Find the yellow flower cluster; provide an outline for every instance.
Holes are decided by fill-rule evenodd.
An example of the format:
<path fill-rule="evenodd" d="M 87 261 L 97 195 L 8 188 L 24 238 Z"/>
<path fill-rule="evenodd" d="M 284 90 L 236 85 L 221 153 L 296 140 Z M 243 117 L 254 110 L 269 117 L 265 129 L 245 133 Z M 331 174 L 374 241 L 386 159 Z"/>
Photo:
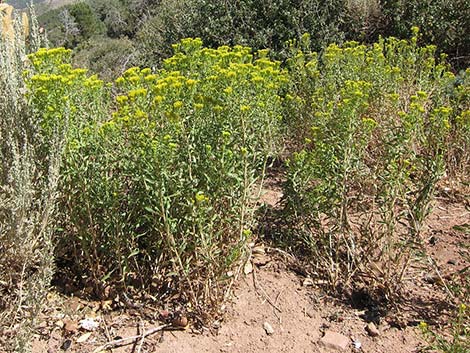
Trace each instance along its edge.
<path fill-rule="evenodd" d="M 164 62 L 164 69 L 154 73 L 149 68 L 143 69 L 133 67 L 125 71 L 123 75 L 116 80 L 116 84 L 123 91 L 116 98 L 118 109 L 115 117 L 124 117 L 128 120 L 137 109 L 147 112 L 149 116 L 154 118 L 163 117 L 174 122 L 181 122 L 182 117 L 211 112 L 215 114 L 230 111 L 239 114 L 257 109 L 264 113 L 266 109 L 266 100 L 280 102 L 278 91 L 288 80 L 286 72 L 280 69 L 280 63 L 268 59 L 266 51 L 259 53 L 256 60 L 250 47 L 237 46 L 233 47 L 223 46 L 216 49 L 202 48 L 202 40 L 188 38 L 174 45 L 175 55 Z M 255 96 L 258 101 L 251 102 Z"/>
<path fill-rule="evenodd" d="M 41 124 L 45 131 L 53 131 L 61 121 L 65 120 L 66 113 L 68 121 L 72 124 L 75 118 L 79 119 L 77 112 L 81 107 L 89 105 L 93 101 L 94 97 L 101 97 L 101 93 L 104 86 L 103 82 L 95 75 L 87 76 L 87 69 L 73 68 L 71 64 L 71 51 L 64 48 L 55 48 L 51 49 L 41 48 L 35 53 L 28 55 L 30 65 L 29 69 L 24 71 L 23 73 L 28 90 L 27 94 L 37 113 L 41 119 Z"/>

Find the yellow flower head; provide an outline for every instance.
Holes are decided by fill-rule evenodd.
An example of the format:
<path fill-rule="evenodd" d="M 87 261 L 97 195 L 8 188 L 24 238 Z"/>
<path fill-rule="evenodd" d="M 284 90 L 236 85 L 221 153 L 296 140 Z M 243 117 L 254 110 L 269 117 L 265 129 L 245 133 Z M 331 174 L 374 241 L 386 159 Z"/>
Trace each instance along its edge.
<path fill-rule="evenodd" d="M 179 101 L 175 101 L 173 104 L 174 108 L 177 109 L 178 109 L 184 106 L 183 102 L 178 100 Z"/>
<path fill-rule="evenodd" d="M 198 191 L 195 196 L 195 199 L 197 203 L 202 203 L 206 201 L 208 201 L 208 197 L 201 191 Z"/>

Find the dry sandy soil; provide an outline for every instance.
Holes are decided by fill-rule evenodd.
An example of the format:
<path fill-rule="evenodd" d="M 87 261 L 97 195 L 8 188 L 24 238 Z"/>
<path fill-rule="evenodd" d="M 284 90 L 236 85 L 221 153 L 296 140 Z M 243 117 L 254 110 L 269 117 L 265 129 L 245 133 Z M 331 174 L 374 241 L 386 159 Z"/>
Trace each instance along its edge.
<path fill-rule="evenodd" d="M 224 321 L 199 333 L 194 333 L 191 329 L 175 331 L 162 331 L 147 337 L 142 344 L 141 352 L 179 352 L 183 353 L 196 352 L 247 352 L 328 352 L 318 342 L 326 330 L 331 330 L 345 335 L 351 339 L 351 347 L 348 351 L 353 351 L 353 340 L 360 342 L 363 352 L 415 352 L 422 342 L 419 332 L 415 327 L 395 328 L 384 322 L 379 325 L 380 335 L 373 339 L 365 330 L 366 322 L 361 318 L 364 310 L 355 310 L 328 297 L 320 294 L 315 288 L 302 286 L 302 280 L 279 263 L 274 261 L 260 269 L 255 269 L 256 275 L 251 274 L 241 279 L 231 302 L 227 304 L 228 309 Z M 76 300 L 69 300 L 64 306 L 55 310 L 56 318 L 42 327 L 44 335 L 37 335 L 34 352 L 58 352 L 70 342 L 69 352 L 91 352 L 106 341 L 106 333 L 111 339 L 138 335 L 143 323 L 130 313 L 104 315 L 99 311 L 94 313 L 103 328 L 93 332 L 84 344 L 76 342 L 87 333 L 76 328 L 78 321 L 92 312 L 93 303 L 81 303 Z M 112 352 L 138 352 L 141 341 L 136 339 L 135 344 L 112 350 Z M 146 320 L 143 325 L 148 329 L 159 326 L 159 322 Z M 275 332 L 270 335 L 266 334 L 265 323 L 269 323 Z M 71 308 L 77 308 L 76 312 L 71 312 Z M 68 312 L 67 316 L 62 317 L 63 312 Z"/>
<path fill-rule="evenodd" d="M 433 273 L 425 263 L 412 266 L 407 282 L 405 300 L 400 306 L 384 315 L 374 315 L 372 306 L 353 307 L 350 301 L 336 299 L 323 292 L 317 284 L 294 272 L 282 252 L 268 247 L 264 244 L 258 244 L 266 253 L 260 258 L 253 257 L 253 271 L 241 277 L 234 288 L 231 300 L 224 305 L 223 319 L 208 327 L 196 330 L 190 321 L 186 329 L 168 329 L 158 331 L 145 337 L 127 341 L 132 344 L 121 347 L 101 350 L 101 352 L 165 352 L 194 353 L 237 352 L 249 353 L 260 352 L 331 352 L 319 342 L 327 330 L 346 335 L 348 342 L 345 352 L 391 353 L 418 352 L 426 345 L 417 324 L 423 320 L 445 330 L 448 326 L 451 309 L 449 294 L 440 278 L 446 281 L 463 269 L 468 268 L 468 256 L 462 252 L 463 245 L 470 244 L 469 231 L 456 230 L 456 225 L 461 226 L 470 223 L 470 214 L 468 200 L 457 200 L 448 195 L 441 195 L 424 231 L 428 252 L 435 258 L 437 271 Z M 111 341 L 131 337 L 159 326 L 162 312 L 151 307 L 143 307 L 121 311 L 107 311 L 107 303 L 86 301 L 51 293 L 49 308 L 40 319 L 33 344 L 35 353 L 44 352 L 99 352 L 99 347 Z M 87 331 L 80 327 L 80 320 L 90 317 L 98 326 L 94 331 Z M 366 330 L 369 321 L 374 321 L 380 334 L 373 338 Z M 274 202 L 279 196 L 275 186 L 271 185 L 271 191 L 267 195 L 266 203 Z M 268 334 L 269 325 L 273 331 Z"/>

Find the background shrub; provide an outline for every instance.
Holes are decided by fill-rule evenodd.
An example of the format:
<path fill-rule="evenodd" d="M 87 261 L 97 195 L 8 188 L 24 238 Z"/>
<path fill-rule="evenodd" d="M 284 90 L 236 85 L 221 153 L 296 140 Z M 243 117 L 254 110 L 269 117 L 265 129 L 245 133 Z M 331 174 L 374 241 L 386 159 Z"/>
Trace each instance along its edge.
<path fill-rule="evenodd" d="M 296 39 L 306 32 L 312 34 L 312 46 L 318 49 L 330 42 L 341 41 L 344 37 L 342 30 L 342 22 L 345 8 L 343 0 L 316 1 L 318 0 L 296 2 L 280 0 L 272 1 L 264 1 L 240 0 L 228 2 L 213 1 L 187 0 L 180 2 L 172 0 L 164 0 L 154 7 L 153 16 L 144 22 L 144 26 L 137 36 L 137 41 L 142 44 L 142 53 L 148 64 L 153 65 L 169 54 L 165 50 L 168 45 L 184 37 L 202 37 L 209 47 L 217 47 L 223 45 L 243 45 L 251 47 L 257 50 L 267 48 L 271 49 L 271 55 L 277 58 L 282 58 L 286 40 Z"/>
<path fill-rule="evenodd" d="M 171 44 L 187 37 L 202 37 L 210 48 L 222 45 L 245 45 L 257 49 L 270 48 L 272 57 L 284 60 L 286 56 L 286 41 L 299 39 L 305 33 L 311 34 L 311 50 L 319 51 L 332 42 L 340 44 L 346 40 L 353 40 L 370 43 L 378 40 L 379 36 L 394 36 L 400 38 L 409 38 L 411 26 L 421 27 L 422 44 L 439 44 L 439 52 L 448 52 L 450 64 L 457 70 L 465 69 L 469 62 L 469 27 L 470 9 L 467 1 L 407 1 L 395 0 L 391 1 L 369 0 L 287 1 L 283 0 L 267 1 L 240 0 L 228 2 L 193 0 L 176 1 L 172 0 L 153 1 L 149 0 L 130 1 L 126 0 L 97 0 L 79 2 L 52 9 L 41 15 L 40 22 L 46 29 L 52 45 L 76 48 L 83 58 L 94 52 L 92 45 L 99 44 L 92 38 L 100 35 L 99 45 L 103 48 L 116 45 L 116 40 L 130 40 L 136 52 L 136 61 L 128 64 L 152 67 L 160 65 L 162 61 L 172 55 Z M 114 67 L 112 58 L 104 55 L 96 58 L 97 62 L 89 62 L 90 68 L 98 70 L 104 67 Z M 124 71 L 114 73 L 115 78 Z M 115 43 L 106 44 L 108 40 Z"/>
<path fill-rule="evenodd" d="M 423 43 L 432 44 L 437 45 L 440 52 L 444 52 L 448 54 L 450 58 L 450 62 L 456 69 L 464 69 L 470 65 L 470 5 L 468 1 L 461 0 L 443 1 L 435 1 L 431 0 L 419 1 L 410 1 L 394 0 L 392 1 L 381 1 L 383 17 L 383 21 L 381 33 L 385 35 L 391 35 L 403 38 L 408 37 L 411 26 L 418 26 L 421 30 Z"/>
<path fill-rule="evenodd" d="M 134 43 L 128 39 L 124 38 L 120 39 L 112 39 L 101 37 L 95 37 L 81 44 L 77 49 L 73 58 L 73 62 L 75 66 L 89 68 L 91 72 L 95 72 L 99 73 L 100 78 L 106 81 L 112 81 L 124 72 L 129 67 L 141 61 Z"/>
<path fill-rule="evenodd" d="M 68 48 L 73 48 L 93 37 L 101 35 L 105 33 L 106 27 L 90 6 L 84 2 L 77 3 L 64 6 L 47 12 L 38 17 L 39 24 L 48 29 L 47 34 L 49 40 L 53 46 L 64 46 Z"/>

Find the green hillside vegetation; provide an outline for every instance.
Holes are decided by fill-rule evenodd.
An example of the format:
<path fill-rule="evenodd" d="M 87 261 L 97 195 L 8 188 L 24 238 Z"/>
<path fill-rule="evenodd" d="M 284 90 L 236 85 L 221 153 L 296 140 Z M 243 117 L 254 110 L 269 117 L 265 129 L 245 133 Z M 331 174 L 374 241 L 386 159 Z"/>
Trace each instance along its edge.
<path fill-rule="evenodd" d="M 323 1 L 314 0 L 295 2 L 276 0 L 263 1 L 240 0 L 228 2 L 193 0 L 130 1 L 126 0 L 97 0 L 61 7 L 45 13 L 39 18 L 39 23 L 47 29 L 52 45 L 64 45 L 80 52 L 80 63 L 98 73 L 101 67 L 115 68 L 111 77 L 115 78 L 124 71 L 123 66 L 108 60 L 118 58 L 122 48 L 130 43 L 121 41 L 132 41 L 134 55 L 130 57 L 126 50 L 117 61 L 133 65 L 154 67 L 172 54 L 170 49 L 172 44 L 186 37 L 202 37 L 210 48 L 222 45 L 245 45 L 255 49 L 270 48 L 273 58 L 284 60 L 286 53 L 286 41 L 299 38 L 305 33 L 310 33 L 312 50 L 320 50 L 331 42 L 341 43 L 347 40 L 356 40 L 370 43 L 376 41 L 380 35 L 406 38 L 411 35 L 410 28 L 415 25 L 421 29 L 421 44 L 437 44 L 440 51 L 447 53 L 451 64 L 457 69 L 468 67 L 470 52 L 470 5 L 468 1 L 460 0 L 442 2 L 428 1 L 329 0 Z M 97 59 L 96 52 L 101 45 L 116 54 Z"/>
<path fill-rule="evenodd" d="M 72 288 L 83 289 L 89 299 L 114 300 L 119 293 L 158 305 L 180 308 L 203 325 L 214 319 L 251 253 L 251 243 L 262 237 L 305 262 L 310 275 L 321 280 L 326 291 L 339 297 L 357 288 L 391 311 L 407 296 L 402 287 L 409 267 L 426 256 L 421 233 L 441 180 L 448 178 L 464 191 L 470 179 L 470 68 L 465 68 L 469 53 L 467 0 L 420 8 L 418 2 L 302 1 L 151 1 L 101 0 L 73 4 L 43 13 L 37 21 L 46 28 L 46 38 L 33 23 L 29 36 L 22 35 L 19 17 L 14 37 L 0 32 L 0 327 L 6 351 L 28 352 L 36 318 L 53 283 L 60 287 L 65 277 L 64 295 L 73 294 Z M 266 176 L 275 164 L 284 171 L 283 198 L 269 235 L 261 225 L 268 211 L 258 204 Z M 459 321 L 467 321 L 469 294 L 463 287 L 451 300 Z M 452 348 L 467 350 L 470 335 L 465 326 L 452 342 Z M 428 16 L 441 16 L 439 25 Z M 380 274 L 373 267 L 382 263 Z"/>
<path fill-rule="evenodd" d="M 3 2 L 9 4 L 16 9 L 23 10 L 27 9 L 32 3 L 34 5 L 36 13 L 41 13 L 49 11 L 53 9 L 73 3 L 80 0 L 5 0 Z"/>
<path fill-rule="evenodd" d="M 6 2 L 17 9 L 20 9 L 27 8 L 29 4 L 30 6 L 31 1 L 27 0 L 11 0 L 7 1 L 3 1 Z M 42 3 L 40 2 L 44 2 L 44 0 L 41 0 L 37 1 L 32 2 L 36 5 Z"/>

